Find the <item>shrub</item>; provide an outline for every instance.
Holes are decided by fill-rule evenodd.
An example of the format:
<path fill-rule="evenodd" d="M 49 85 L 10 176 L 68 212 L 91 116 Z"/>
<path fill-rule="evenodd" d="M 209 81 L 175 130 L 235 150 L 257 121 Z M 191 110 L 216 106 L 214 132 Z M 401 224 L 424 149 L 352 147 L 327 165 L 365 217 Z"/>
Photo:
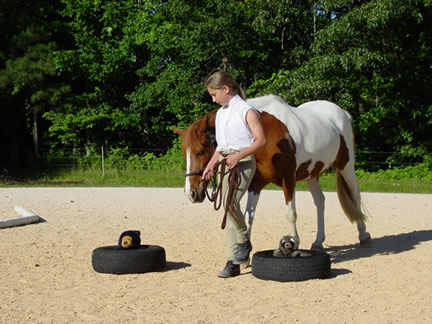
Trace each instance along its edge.
<path fill-rule="evenodd" d="M 181 150 L 180 143 L 177 141 L 169 151 L 164 155 L 154 160 L 151 167 L 152 169 L 157 170 L 171 171 L 185 168 L 185 162 Z"/>
<path fill-rule="evenodd" d="M 369 172 L 359 169 L 356 170 L 357 178 L 370 178 L 382 180 L 396 180 L 409 179 L 428 180 L 432 180 L 432 171 L 430 167 L 426 163 L 422 163 L 417 165 L 398 168 L 394 168 L 385 170 L 380 170 L 373 172 Z"/>

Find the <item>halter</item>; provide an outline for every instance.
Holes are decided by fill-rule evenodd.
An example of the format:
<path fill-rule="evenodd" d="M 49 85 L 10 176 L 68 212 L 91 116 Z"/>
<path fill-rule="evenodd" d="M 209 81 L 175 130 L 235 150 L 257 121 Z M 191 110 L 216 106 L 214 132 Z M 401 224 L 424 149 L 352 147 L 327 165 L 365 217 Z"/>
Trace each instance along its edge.
<path fill-rule="evenodd" d="M 213 202 L 214 200 L 212 197 L 216 196 L 217 184 L 216 180 L 217 174 L 216 172 L 215 175 L 211 178 L 212 188 L 212 193 L 210 196 L 207 191 L 208 181 L 205 182 L 205 192 L 208 199 Z M 204 169 L 199 170 L 195 171 L 185 174 L 185 177 L 192 176 L 202 176 Z"/>
<path fill-rule="evenodd" d="M 185 177 L 192 176 L 201 176 L 203 173 L 204 169 L 199 169 L 201 170 L 191 172 L 186 174 L 185 173 Z"/>

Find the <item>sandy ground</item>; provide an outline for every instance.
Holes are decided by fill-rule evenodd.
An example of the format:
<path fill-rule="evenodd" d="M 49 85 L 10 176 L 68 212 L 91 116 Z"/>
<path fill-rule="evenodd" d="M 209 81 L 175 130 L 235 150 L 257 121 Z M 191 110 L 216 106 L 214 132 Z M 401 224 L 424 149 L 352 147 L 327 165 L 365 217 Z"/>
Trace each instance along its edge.
<path fill-rule="evenodd" d="M 326 193 L 326 250 L 332 259 L 332 271 L 329 279 L 284 283 L 260 280 L 252 275 L 251 268 L 244 270 L 241 276 L 222 280 L 215 275 L 225 266 L 225 234 L 220 228 L 222 211 L 214 211 L 210 203 L 191 204 L 180 189 L 124 188 L 0 188 L 0 219 L 14 218 L 19 216 L 14 210 L 15 205 L 21 205 L 41 216 L 46 222 L 0 230 L 0 323 L 284 323 L 288 322 L 317 323 L 430 323 L 432 316 L 432 195 L 388 194 L 363 194 L 363 200 L 371 216 L 367 226 L 373 238 L 372 248 L 359 248 L 356 229 L 343 215 L 335 193 Z M 133 275 L 99 274 L 92 269 L 91 260 L 92 250 L 100 246 L 115 245 L 121 232 L 132 229 L 140 230 L 143 243 L 164 246 L 167 256 L 166 271 Z M 263 191 L 258 207 L 252 238 L 255 251 L 275 248 L 286 227 L 282 191 Z M 302 240 L 301 248 L 308 249 L 313 241 L 316 231 L 315 211 L 309 192 L 300 192 L 297 197 L 298 217 L 298 229 Z"/>

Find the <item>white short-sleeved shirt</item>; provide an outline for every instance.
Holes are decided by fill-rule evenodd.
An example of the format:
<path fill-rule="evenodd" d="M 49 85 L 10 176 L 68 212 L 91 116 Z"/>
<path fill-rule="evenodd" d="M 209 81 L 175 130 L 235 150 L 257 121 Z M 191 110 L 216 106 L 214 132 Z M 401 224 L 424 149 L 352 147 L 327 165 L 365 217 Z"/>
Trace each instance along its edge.
<path fill-rule="evenodd" d="M 251 109 L 256 111 L 254 107 L 249 104 L 238 95 L 234 96 L 227 105 L 222 107 L 217 111 L 216 118 L 216 140 L 218 145 L 216 149 L 218 152 L 230 150 L 235 150 L 240 151 L 250 146 L 255 140 L 251 131 L 246 121 L 247 112 Z"/>

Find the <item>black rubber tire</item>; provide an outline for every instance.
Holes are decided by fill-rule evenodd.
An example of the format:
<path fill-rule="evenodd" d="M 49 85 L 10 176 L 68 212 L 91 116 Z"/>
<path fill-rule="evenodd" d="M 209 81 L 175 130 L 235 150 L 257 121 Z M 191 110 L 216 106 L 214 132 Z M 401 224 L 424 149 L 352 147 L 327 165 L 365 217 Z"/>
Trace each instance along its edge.
<path fill-rule="evenodd" d="M 116 246 L 112 246 L 100 247 L 93 250 L 92 257 L 92 265 L 94 270 L 100 273 L 123 274 L 132 274 L 159 271 L 164 270 L 166 263 L 166 254 L 164 248 L 156 245 L 141 245 L 136 249 L 120 249 Z"/>
<path fill-rule="evenodd" d="M 252 264 L 252 272 L 255 277 L 265 280 L 272 280 L 284 282 L 293 281 L 302 281 L 312 279 L 322 279 L 328 277 L 330 274 L 331 267 L 330 258 L 328 253 L 309 250 L 300 250 L 300 255 L 296 257 L 277 257 L 273 256 L 273 250 L 258 251 L 253 255 Z"/>

